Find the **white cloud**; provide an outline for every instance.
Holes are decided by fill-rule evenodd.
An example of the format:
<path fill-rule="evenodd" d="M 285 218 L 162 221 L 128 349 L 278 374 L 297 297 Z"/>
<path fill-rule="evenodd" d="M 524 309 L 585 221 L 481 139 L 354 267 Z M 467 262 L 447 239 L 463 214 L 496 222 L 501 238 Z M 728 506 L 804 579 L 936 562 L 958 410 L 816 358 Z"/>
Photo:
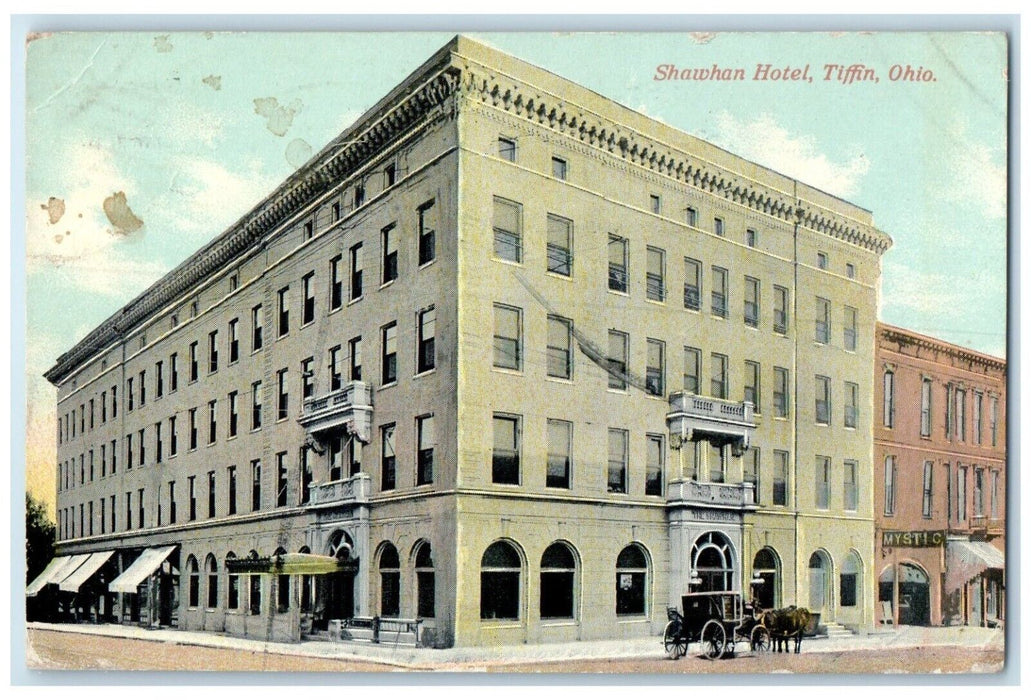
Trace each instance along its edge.
<path fill-rule="evenodd" d="M 246 212 L 271 191 L 276 182 L 266 174 L 260 161 L 253 161 L 247 164 L 245 173 L 237 173 L 216 162 L 192 156 L 183 156 L 176 159 L 174 165 L 176 171 L 168 188 L 176 200 L 165 209 L 173 219 L 173 225 L 183 231 L 204 232 L 211 236 L 215 235 Z"/>
<path fill-rule="evenodd" d="M 965 124 L 955 120 L 947 129 L 947 133 L 956 144 L 963 157 L 950 158 L 945 165 L 947 180 L 947 198 L 954 201 L 971 203 L 979 209 L 979 213 L 994 219 L 1005 219 L 1007 211 L 1007 177 L 1005 147 L 991 148 L 972 139 Z"/>
<path fill-rule="evenodd" d="M 834 195 L 845 197 L 855 194 L 861 179 L 869 172 L 870 162 L 862 153 L 857 152 L 844 163 L 836 163 L 819 151 L 816 139 L 808 135 L 793 135 L 775 121 L 772 115 L 764 112 L 750 121 L 740 120 L 727 112 L 722 112 L 717 118 L 717 134 L 714 140 L 723 147 L 784 174 L 803 181 Z"/>

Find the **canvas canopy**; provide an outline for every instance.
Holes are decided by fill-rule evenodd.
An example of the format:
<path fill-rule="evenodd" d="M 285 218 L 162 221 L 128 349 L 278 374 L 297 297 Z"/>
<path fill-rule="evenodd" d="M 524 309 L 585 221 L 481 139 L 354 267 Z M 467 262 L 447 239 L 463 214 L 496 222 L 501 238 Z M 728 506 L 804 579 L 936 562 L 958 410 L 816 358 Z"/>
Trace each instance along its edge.
<path fill-rule="evenodd" d="M 26 596 L 32 597 L 38 594 L 47 584 L 55 581 L 54 576 L 58 569 L 64 566 L 71 557 L 69 556 L 60 556 L 52 559 L 45 568 L 26 588 Z"/>
<path fill-rule="evenodd" d="M 988 569 L 997 569 L 1001 570 L 1005 568 L 1005 558 L 1003 553 L 987 542 L 960 540 L 950 540 L 947 544 L 946 586 L 948 590 L 955 590 L 971 579 Z"/>
<path fill-rule="evenodd" d="M 110 592 L 127 593 L 136 593 L 138 586 L 160 566 L 172 553 L 177 545 L 170 545 L 163 547 L 156 547 L 147 549 L 120 575 L 109 584 L 108 588 Z"/>
<path fill-rule="evenodd" d="M 96 552 L 89 555 L 88 559 L 81 564 L 76 570 L 59 582 L 59 589 L 63 591 L 73 592 L 77 592 L 82 585 L 104 565 L 114 553 L 113 549 L 108 551 Z"/>

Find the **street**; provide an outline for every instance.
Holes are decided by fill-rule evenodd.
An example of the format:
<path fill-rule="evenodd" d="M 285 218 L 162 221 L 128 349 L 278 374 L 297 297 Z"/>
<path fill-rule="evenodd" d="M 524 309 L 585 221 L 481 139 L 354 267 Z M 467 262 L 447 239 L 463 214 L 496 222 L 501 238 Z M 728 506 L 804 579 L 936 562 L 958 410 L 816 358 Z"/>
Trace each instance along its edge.
<path fill-rule="evenodd" d="M 518 672 L 540 673 L 671 674 L 749 673 L 754 674 L 783 673 L 991 673 L 1002 671 L 1004 655 L 1002 650 L 944 646 L 834 652 L 812 652 L 799 654 L 767 654 L 758 656 L 748 653 L 717 661 L 709 661 L 692 653 L 676 661 L 658 657 L 506 663 L 498 661 L 403 665 L 348 659 L 336 659 L 207 647 L 186 644 L 97 636 L 29 628 L 27 639 L 27 667 L 34 670 L 123 670 L 363 672 L 431 671 L 509 673 Z"/>

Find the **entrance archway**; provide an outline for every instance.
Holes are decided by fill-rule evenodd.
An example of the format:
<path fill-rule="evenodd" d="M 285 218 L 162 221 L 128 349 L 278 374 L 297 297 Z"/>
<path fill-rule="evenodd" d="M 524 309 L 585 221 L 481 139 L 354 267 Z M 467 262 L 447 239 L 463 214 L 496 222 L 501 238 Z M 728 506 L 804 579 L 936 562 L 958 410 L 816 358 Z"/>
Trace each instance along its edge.
<path fill-rule="evenodd" d="M 763 609 L 772 609 L 780 606 L 780 591 L 781 579 L 779 558 L 774 550 L 768 546 L 756 552 L 753 562 L 753 576 L 756 580 L 761 579 L 761 583 L 752 584 L 752 595 Z"/>
<path fill-rule="evenodd" d="M 350 571 L 341 571 L 315 577 L 316 589 L 313 628 L 321 630 L 328 630 L 328 621 L 334 619 L 346 619 L 354 616 L 354 573 Z M 343 530 L 337 530 L 332 533 L 327 541 L 325 553 L 343 560 L 349 559 L 353 550 L 353 541 Z"/>
<path fill-rule="evenodd" d="M 815 550 L 811 556 L 809 562 L 809 609 L 813 612 L 821 612 L 825 620 L 829 618 L 832 610 L 832 564 L 829 556 L 824 550 Z"/>
<path fill-rule="evenodd" d="M 898 591 L 899 598 L 898 607 L 898 619 L 900 625 L 918 625 L 925 626 L 930 625 L 930 588 L 929 577 L 921 567 L 904 561 L 898 565 L 899 572 Z"/>
<path fill-rule="evenodd" d="M 721 533 L 713 531 L 704 534 L 696 540 L 691 552 L 691 564 L 692 578 L 699 582 L 692 584 L 690 590 L 695 592 L 716 591 L 734 591 L 734 580 L 735 562 L 731 542 Z"/>

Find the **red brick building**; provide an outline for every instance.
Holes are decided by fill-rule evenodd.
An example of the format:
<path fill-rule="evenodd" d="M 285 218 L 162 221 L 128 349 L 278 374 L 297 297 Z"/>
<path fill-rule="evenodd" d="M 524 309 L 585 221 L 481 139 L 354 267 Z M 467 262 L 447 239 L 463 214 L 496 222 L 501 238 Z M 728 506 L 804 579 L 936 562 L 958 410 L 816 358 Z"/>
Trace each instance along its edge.
<path fill-rule="evenodd" d="M 1006 361 L 887 324 L 878 323 L 875 355 L 874 458 L 876 558 L 879 591 L 876 616 L 880 623 L 927 625 L 996 625 L 1005 619 Z"/>

